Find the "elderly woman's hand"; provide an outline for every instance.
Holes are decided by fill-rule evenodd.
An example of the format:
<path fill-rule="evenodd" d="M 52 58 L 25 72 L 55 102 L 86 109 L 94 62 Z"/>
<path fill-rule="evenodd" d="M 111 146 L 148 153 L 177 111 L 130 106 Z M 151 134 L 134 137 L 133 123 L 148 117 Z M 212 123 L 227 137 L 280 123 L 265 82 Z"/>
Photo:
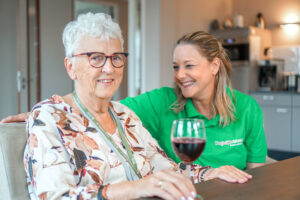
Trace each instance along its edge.
<path fill-rule="evenodd" d="M 204 178 L 205 180 L 209 180 L 214 178 L 218 178 L 225 181 L 232 183 L 244 183 L 248 181 L 248 180 L 252 178 L 252 175 L 249 174 L 241 170 L 240 170 L 233 166 L 231 166 L 225 165 L 227 166 L 222 166 L 218 168 L 212 168 L 205 173 Z"/>
<path fill-rule="evenodd" d="M 127 184 L 121 186 L 122 183 L 118 184 L 113 184 L 108 187 L 107 192 L 107 197 L 110 199 L 134 199 L 146 197 L 152 197 L 156 196 L 168 200 L 182 200 L 186 199 L 187 200 L 194 199 L 196 195 L 196 191 L 194 186 L 192 182 L 187 177 L 172 170 L 166 170 L 159 171 L 146 177 L 133 182 L 127 182 Z M 113 186 L 116 186 L 119 185 L 118 188 Z"/>
<path fill-rule="evenodd" d="M 139 194 L 138 197 L 142 197 L 157 196 L 166 199 L 170 200 L 177 199 L 194 199 L 196 192 L 195 188 L 192 182 L 185 176 L 174 171 L 170 170 L 162 170 L 164 171 L 159 171 L 151 175 L 136 182 L 136 192 Z"/>

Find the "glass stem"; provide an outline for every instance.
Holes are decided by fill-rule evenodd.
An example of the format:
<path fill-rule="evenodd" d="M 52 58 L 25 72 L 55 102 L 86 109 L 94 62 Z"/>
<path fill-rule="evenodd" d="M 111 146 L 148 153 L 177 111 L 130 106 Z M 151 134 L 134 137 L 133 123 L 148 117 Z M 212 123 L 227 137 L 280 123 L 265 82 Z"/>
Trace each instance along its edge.
<path fill-rule="evenodd" d="M 187 164 L 186 167 L 187 173 L 186 174 L 189 179 L 191 179 L 191 164 Z"/>

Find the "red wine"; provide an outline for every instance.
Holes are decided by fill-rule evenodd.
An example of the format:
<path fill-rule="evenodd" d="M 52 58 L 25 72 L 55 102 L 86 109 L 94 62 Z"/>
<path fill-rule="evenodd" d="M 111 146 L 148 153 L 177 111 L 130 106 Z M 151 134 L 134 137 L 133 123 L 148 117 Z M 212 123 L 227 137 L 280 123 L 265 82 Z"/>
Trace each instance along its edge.
<path fill-rule="evenodd" d="M 205 146 L 206 140 L 198 138 L 173 138 L 172 141 L 172 145 L 175 152 L 178 157 L 184 162 L 189 163 L 194 161 L 201 155 L 203 151 Z"/>

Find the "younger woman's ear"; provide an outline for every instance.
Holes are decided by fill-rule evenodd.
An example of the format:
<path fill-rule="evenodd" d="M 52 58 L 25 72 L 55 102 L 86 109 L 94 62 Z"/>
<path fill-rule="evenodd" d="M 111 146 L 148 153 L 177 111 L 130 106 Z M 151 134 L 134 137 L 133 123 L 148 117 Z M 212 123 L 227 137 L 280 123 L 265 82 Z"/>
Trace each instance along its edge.
<path fill-rule="evenodd" d="M 215 75 L 218 73 L 220 66 L 220 59 L 218 58 L 214 58 L 212 62 L 211 61 L 211 66 L 212 74 Z"/>
<path fill-rule="evenodd" d="M 72 61 L 72 58 L 66 57 L 65 57 L 64 61 L 65 67 L 69 76 L 72 80 L 76 80 L 77 78 L 74 68 Z"/>

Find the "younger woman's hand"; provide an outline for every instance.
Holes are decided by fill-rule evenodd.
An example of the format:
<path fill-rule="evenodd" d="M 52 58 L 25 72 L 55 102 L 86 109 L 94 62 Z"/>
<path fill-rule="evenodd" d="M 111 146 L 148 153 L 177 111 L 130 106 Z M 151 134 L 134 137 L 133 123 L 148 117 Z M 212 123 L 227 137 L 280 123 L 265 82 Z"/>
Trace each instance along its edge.
<path fill-rule="evenodd" d="M 252 175 L 249 174 L 233 166 L 231 166 L 225 165 L 227 166 L 222 166 L 218 168 L 213 168 L 209 170 L 205 173 L 204 178 L 205 180 L 209 180 L 214 178 L 218 178 L 227 182 L 234 183 L 244 183 L 248 181 L 250 179 L 252 179 Z"/>
<path fill-rule="evenodd" d="M 27 121 L 28 117 L 29 119 L 30 112 L 26 112 L 28 113 L 22 113 L 17 115 L 9 116 L 5 118 L 3 118 L 0 122 L 1 123 L 6 123 L 19 122 L 23 122 Z"/>

